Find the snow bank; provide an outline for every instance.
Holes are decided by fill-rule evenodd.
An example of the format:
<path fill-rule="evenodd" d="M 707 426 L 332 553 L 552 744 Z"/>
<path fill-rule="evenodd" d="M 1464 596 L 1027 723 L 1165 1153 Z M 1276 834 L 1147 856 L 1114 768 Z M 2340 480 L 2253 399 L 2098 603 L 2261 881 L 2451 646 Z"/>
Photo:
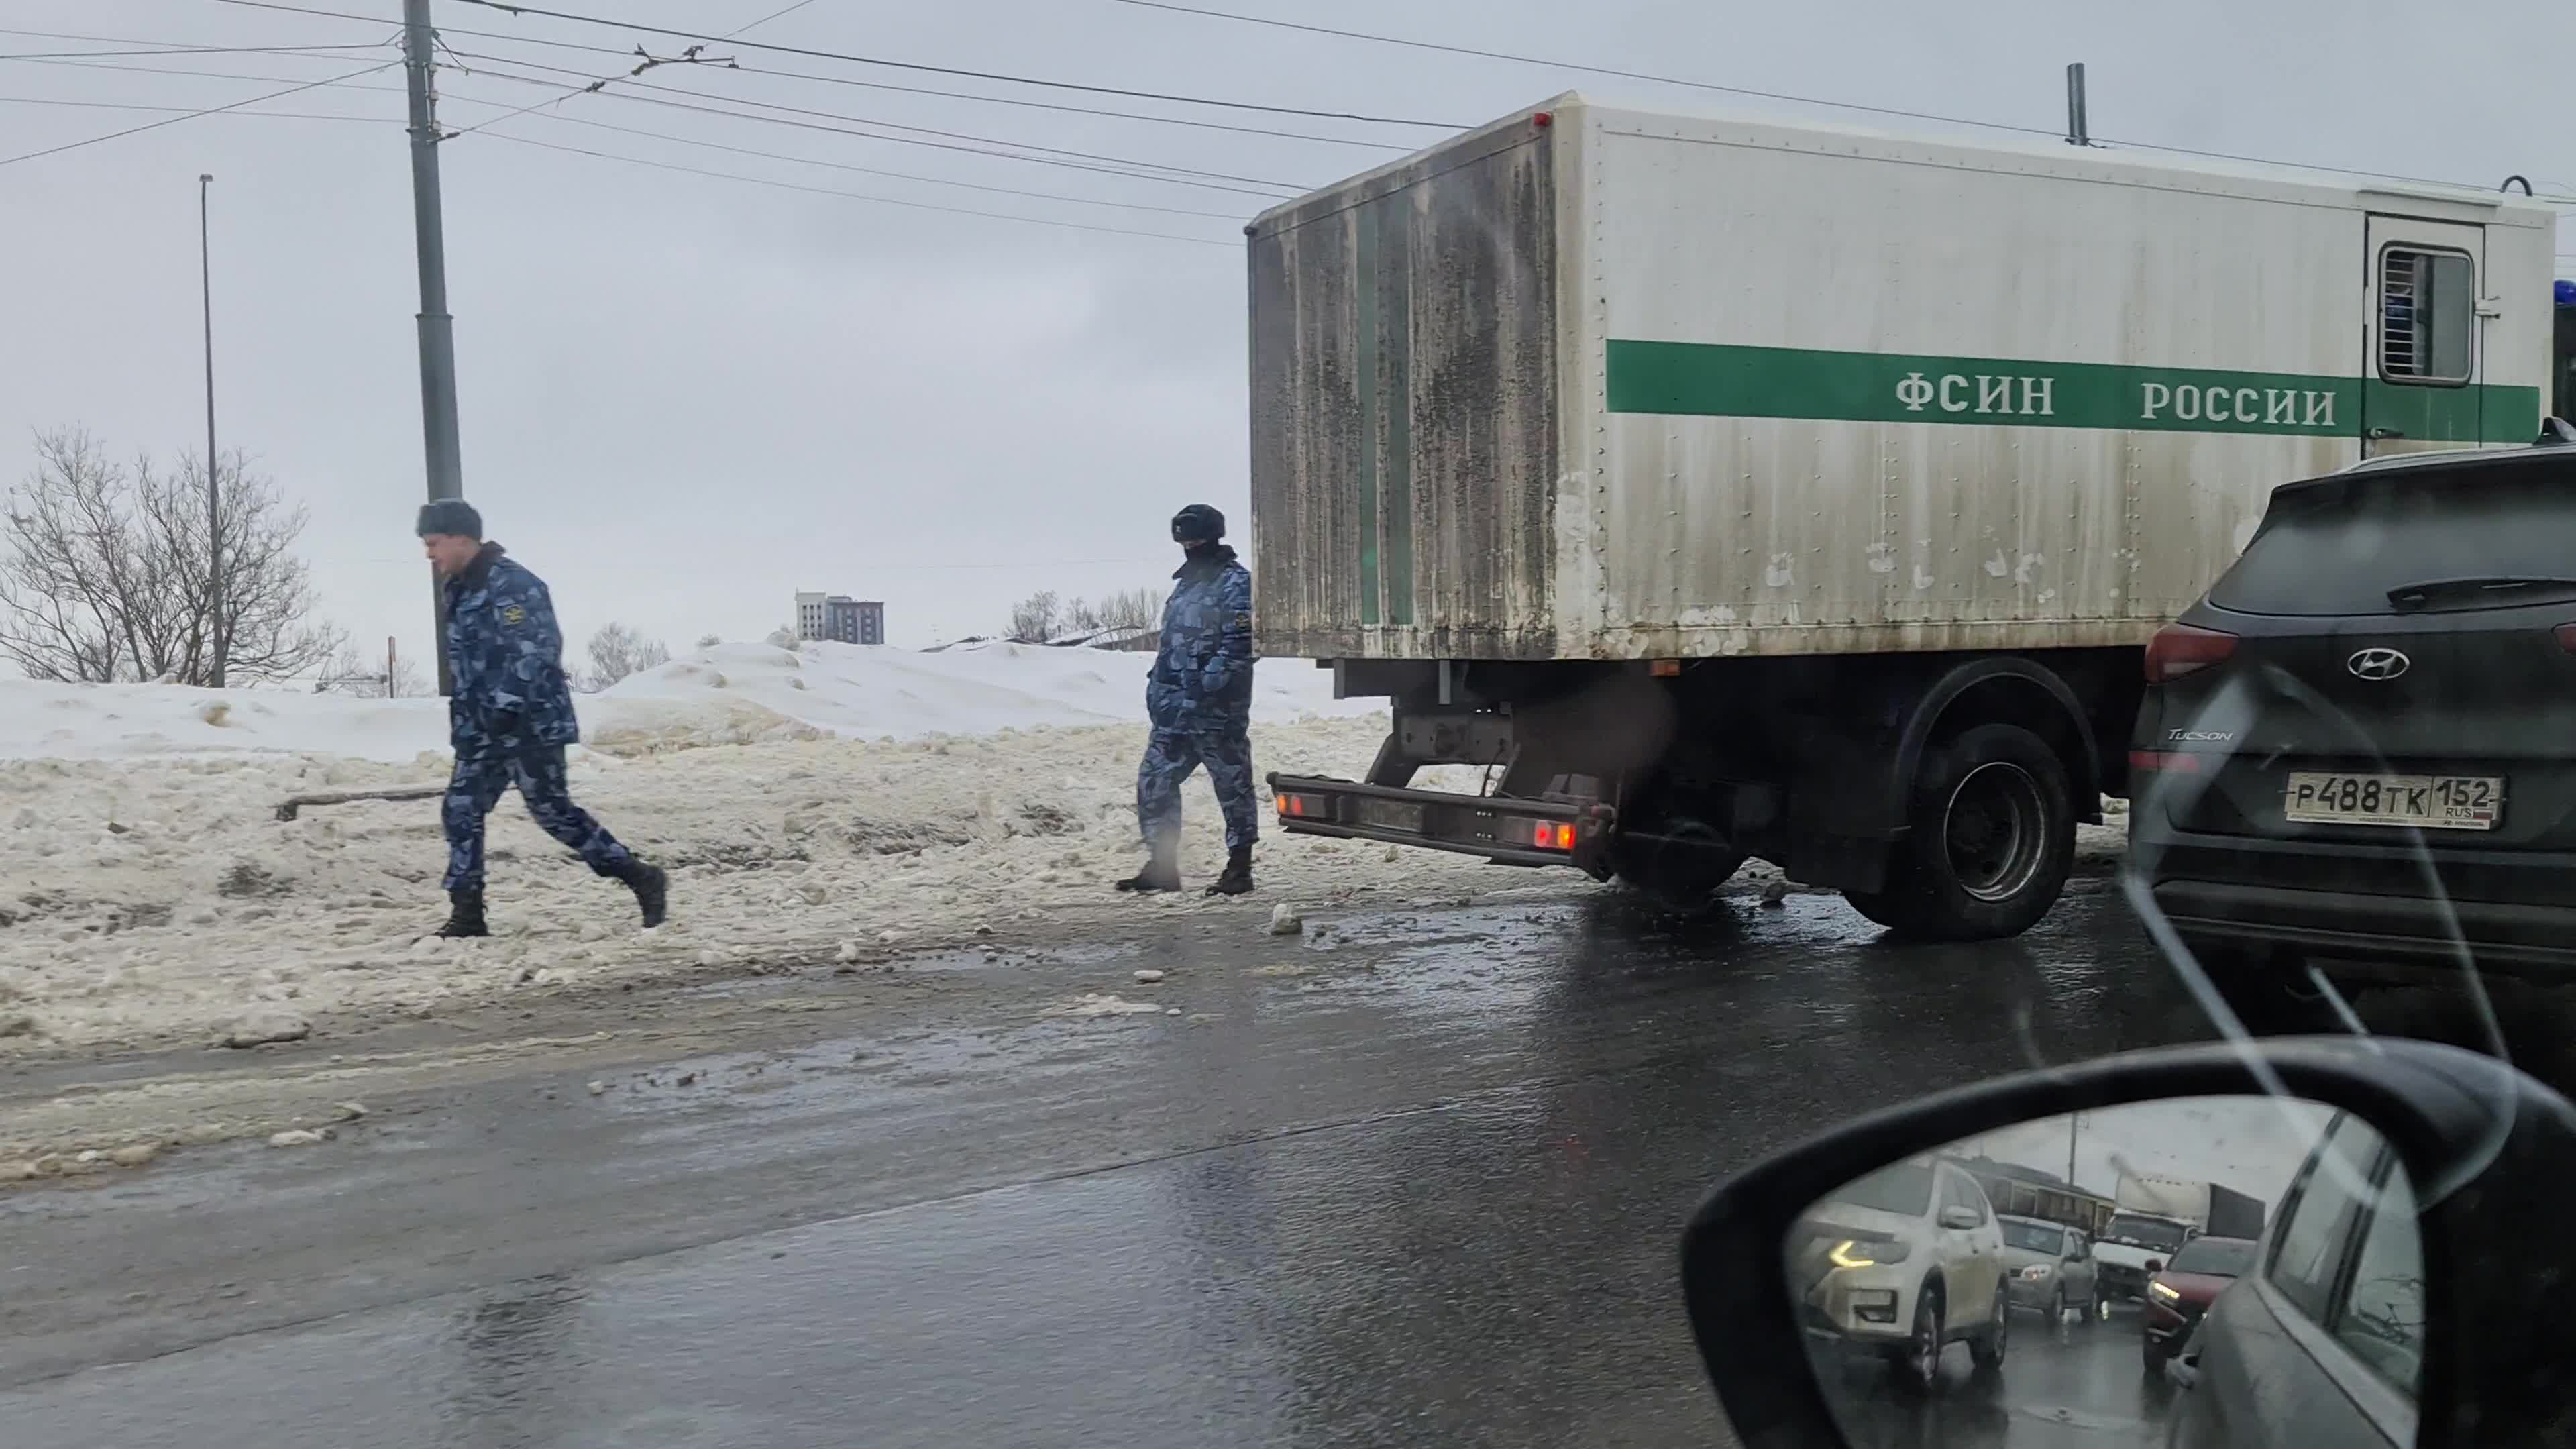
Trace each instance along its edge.
<path fill-rule="evenodd" d="M 1141 722 L 1147 654 L 995 643 L 924 653 L 836 644 L 808 644 L 793 652 L 760 645 L 726 645 L 630 678 L 586 704 L 585 718 L 597 717 L 595 744 L 618 753 L 634 733 L 670 738 L 679 717 L 652 711 L 694 710 L 717 700 L 753 706 L 785 722 L 782 728 L 844 737 L 910 739 L 939 735 L 983 735 L 1009 729 Z M 1256 668 L 1254 719 L 1261 723 L 1289 722 L 1312 715 L 1376 715 L 1375 701 L 1334 701 L 1330 673 L 1302 660 L 1266 661 Z"/>
<path fill-rule="evenodd" d="M 928 653 L 811 642 L 792 652 L 760 644 L 714 646 L 576 701 L 587 741 L 595 749 L 628 756 L 726 744 L 778 743 L 833 735 L 904 740 L 1043 727 L 1140 722 L 1147 655 L 998 644 Z M 0 759 L 111 759 L 264 753 L 407 762 L 446 747 L 446 709 L 441 699 L 365 700 L 280 689 L 214 691 L 151 685 L 64 685 L 0 680 Z M 1374 713 L 1371 701 L 1334 701 L 1330 674 L 1302 660 L 1264 661 L 1256 671 L 1255 720 L 1264 723 Z"/>
<path fill-rule="evenodd" d="M 405 1011 L 418 1015 L 518 991 L 689 970 L 828 960 L 972 938 L 979 925 L 1028 934 L 1081 911 L 1216 910 L 1196 894 L 1147 902 L 1114 897 L 1106 884 L 1136 866 L 1132 780 L 1142 745 L 1141 656 L 1003 646 L 927 656 L 841 646 L 724 646 L 581 701 L 590 743 L 572 761 L 576 794 L 624 838 L 674 873 L 672 924 L 641 933 L 624 890 L 589 875 L 506 799 L 492 819 L 492 942 L 421 942 L 443 915 L 443 851 L 436 800 L 328 805 L 280 823 L 274 807 L 292 794 L 443 782 L 443 707 L 439 700 L 372 702 L 296 693 L 0 683 L 0 766 L 0 1051 L 214 1039 L 249 1012 Z M 1349 774 L 1365 768 L 1385 728 L 1381 711 L 1329 700 L 1330 674 L 1285 660 L 1262 666 L 1254 750 L 1259 768 Z M 1274 836 L 1262 849 L 1265 901 L 1365 886 L 1453 897 L 1536 879 L 1459 858 Z M 1211 877 L 1224 857 L 1218 820 L 1205 785 L 1191 787 L 1184 864 L 1195 880 Z"/>
<path fill-rule="evenodd" d="M 1024 936 L 1085 912 L 1224 910 L 1200 897 L 1116 898 L 1107 883 L 1136 867 L 1132 780 L 1145 729 L 1120 726 L 897 742 L 810 739 L 629 757 L 590 753 L 573 766 L 576 794 L 616 832 L 674 872 L 672 924 L 642 933 L 626 892 L 587 873 L 506 800 L 492 818 L 491 908 L 497 939 L 460 944 L 418 940 L 443 917 L 443 849 L 435 800 L 330 805 L 279 823 L 272 807 L 291 793 L 421 781 L 421 769 L 313 756 L 13 762 L 0 771 L 0 1024 L 28 1018 L 0 1050 L 213 1039 L 243 1014 L 272 1006 L 307 1013 L 376 1009 L 424 1014 L 517 991 L 637 978 L 661 971 L 831 962 L 853 941 L 870 960 L 899 948 L 971 939 L 978 925 Z M 1564 881 L 1417 851 L 1389 864 L 1380 847 L 1274 836 L 1262 845 L 1263 900 L 1319 901 L 1358 886 L 1446 898 Z M 1365 766 L 1384 730 L 1382 719 L 1342 719 L 1255 729 L 1259 767 L 1347 773 Z M 1224 858 L 1218 817 L 1204 785 L 1191 788 L 1182 865 L 1195 882 L 1212 878 Z"/>

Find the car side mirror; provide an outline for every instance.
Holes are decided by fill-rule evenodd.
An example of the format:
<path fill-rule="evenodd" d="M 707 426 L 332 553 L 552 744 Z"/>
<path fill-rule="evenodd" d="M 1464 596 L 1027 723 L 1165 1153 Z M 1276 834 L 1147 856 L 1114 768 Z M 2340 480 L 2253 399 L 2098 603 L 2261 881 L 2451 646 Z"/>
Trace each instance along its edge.
<path fill-rule="evenodd" d="M 2213 1183 L 2257 1199 L 2276 1217 L 2294 1182 L 2341 1172 L 2345 1190 L 2377 1194 L 2341 1155 L 2348 1140 L 2386 1145 L 2412 1194 L 2421 1267 L 2403 1283 L 2406 1352 L 2419 1352 L 2418 1441 L 2426 1445 L 2556 1441 L 2576 1418 L 2576 1315 L 2529 1313 L 2531 1295 L 2576 1288 L 2576 1265 L 2494 1253 L 2576 1202 L 2576 1106 L 2495 1057 L 2405 1039 L 2257 1039 L 2124 1055 L 2000 1079 L 1883 1110 L 1768 1158 L 1721 1185 L 1685 1230 L 1681 1268 L 1686 1306 L 1703 1363 L 1740 1442 L 1759 1445 L 1964 1444 L 1994 1427 L 1972 1412 L 1923 1417 L 1924 1394 L 1971 1406 L 2004 1404 L 2034 1368 L 2017 1375 L 2006 1363 L 2054 1347 L 2014 1331 L 2048 1301 L 1985 1255 L 1922 1229 L 1944 1165 L 1982 1179 L 2063 1182 L 2072 1140 L 2077 1192 L 2112 1200 L 2122 1171 Z M 2222 1295 L 2201 1325 L 2205 1337 L 2237 1310 L 2260 1300 Z M 2189 1332 L 2142 1307 L 2137 1334 Z M 2149 1337 L 2150 1371 L 2180 1363 L 2184 1342 L 2157 1353 Z M 2311 1156 L 2310 1148 L 2346 1113 L 2371 1131 L 2340 1130 Z M 2209 1247 L 2251 1253 L 2254 1245 L 2209 1236 Z"/>
<path fill-rule="evenodd" d="M 1978 1227 L 1982 1220 L 1976 1211 L 1967 1207 L 1952 1206 L 1942 1210 L 1939 1220 L 1942 1226 L 1947 1229 L 1965 1231 Z"/>

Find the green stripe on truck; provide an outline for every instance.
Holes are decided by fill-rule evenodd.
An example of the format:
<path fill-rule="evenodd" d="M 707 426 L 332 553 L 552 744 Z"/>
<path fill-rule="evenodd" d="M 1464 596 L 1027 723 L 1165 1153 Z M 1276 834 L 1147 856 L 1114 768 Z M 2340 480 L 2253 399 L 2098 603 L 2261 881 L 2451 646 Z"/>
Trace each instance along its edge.
<path fill-rule="evenodd" d="M 1613 340 L 1607 344 L 1607 408 L 1612 413 L 1781 418 L 1849 421 L 2355 437 L 2367 427 L 2393 429 L 2411 441 L 2525 442 L 2539 432 L 2540 390 L 2522 386 L 2428 387 L 2314 375 Z"/>

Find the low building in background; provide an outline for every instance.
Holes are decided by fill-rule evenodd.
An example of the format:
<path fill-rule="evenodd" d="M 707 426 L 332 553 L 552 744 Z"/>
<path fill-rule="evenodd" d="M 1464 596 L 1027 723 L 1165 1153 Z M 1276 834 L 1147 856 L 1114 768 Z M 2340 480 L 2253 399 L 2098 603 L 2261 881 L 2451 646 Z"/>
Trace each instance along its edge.
<path fill-rule="evenodd" d="M 859 601 L 847 596 L 801 591 L 796 594 L 796 630 L 800 640 L 828 640 L 861 645 L 883 645 L 886 641 L 884 604 L 879 601 Z"/>

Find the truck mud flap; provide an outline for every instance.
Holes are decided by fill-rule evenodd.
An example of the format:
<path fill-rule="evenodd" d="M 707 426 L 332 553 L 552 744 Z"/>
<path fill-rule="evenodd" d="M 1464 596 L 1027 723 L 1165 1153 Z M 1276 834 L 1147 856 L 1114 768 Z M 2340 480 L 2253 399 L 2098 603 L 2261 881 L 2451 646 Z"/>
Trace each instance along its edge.
<path fill-rule="evenodd" d="M 1372 785 L 1348 780 L 1272 775 L 1268 777 L 1279 824 L 1288 833 L 1385 842 L 1478 856 L 1506 864 L 1533 866 L 1570 865 L 1598 874 L 1600 857 L 1613 833 L 1615 810 L 1602 803 L 1470 795 Z"/>

